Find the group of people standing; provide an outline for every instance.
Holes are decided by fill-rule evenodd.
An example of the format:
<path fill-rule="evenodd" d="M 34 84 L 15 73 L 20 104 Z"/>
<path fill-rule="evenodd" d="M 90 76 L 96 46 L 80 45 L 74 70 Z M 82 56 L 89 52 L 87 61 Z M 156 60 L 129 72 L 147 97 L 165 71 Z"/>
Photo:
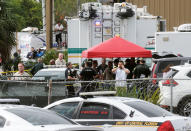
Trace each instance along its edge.
<path fill-rule="evenodd" d="M 103 57 L 102 62 L 98 67 L 98 63 L 97 60 L 91 60 L 86 61 L 86 64 L 82 65 L 83 69 L 86 69 L 88 64 L 93 70 L 94 70 L 96 74 L 95 79 L 106 80 L 118 80 L 122 78 L 126 80 L 126 79 L 130 79 L 145 78 L 149 77 L 150 73 L 150 71 L 149 67 L 145 64 L 145 60 L 142 59 L 135 61 L 135 58 L 127 59 L 126 58 L 125 62 L 121 60 L 117 59 L 116 59 L 113 61 L 108 61 L 108 64 L 106 64 L 106 59 L 104 58 Z"/>
<path fill-rule="evenodd" d="M 16 63 L 14 67 L 16 72 L 17 69 L 18 71 L 13 75 L 12 80 L 30 80 L 31 78 L 29 74 L 26 72 L 25 72 L 24 68 L 24 64 L 22 62 L 18 61 L 19 62 L 14 62 Z M 43 61 L 41 57 L 40 56 L 37 60 L 37 62 L 30 70 L 30 74 L 32 74 L 33 77 L 39 70 L 43 69 L 44 65 Z M 66 65 L 66 62 L 65 62 L 63 53 L 59 53 L 58 56 L 58 58 L 54 61 L 54 65 Z M 15 55 L 15 58 L 19 56 Z"/>
<path fill-rule="evenodd" d="M 102 62 L 99 66 L 97 60 L 88 60 L 82 64 L 82 69 L 78 77 L 79 79 L 83 81 L 82 84 L 81 91 L 94 91 L 97 86 L 95 81 L 93 80 L 116 80 L 115 85 L 117 87 L 126 87 L 126 80 L 129 79 L 145 78 L 149 77 L 150 73 L 150 70 L 148 66 L 146 65 L 144 60 L 142 59 L 138 61 L 136 63 L 134 58 L 128 59 L 127 58 L 124 65 L 124 62 L 118 59 L 116 59 L 113 61 L 108 61 L 108 64 L 106 64 L 106 59 L 104 58 L 103 57 Z M 72 72 L 72 63 L 68 62 L 70 63 L 67 63 L 67 69 L 65 75 L 68 81 L 72 81 L 77 79 L 75 75 Z M 72 90 L 74 91 L 72 84 L 70 84 L 70 88 L 71 92 Z"/>
<path fill-rule="evenodd" d="M 125 60 L 125 63 L 119 59 L 115 59 L 114 61 L 110 60 L 107 64 L 105 58 L 103 58 L 101 63 L 99 66 L 97 60 L 94 60 L 90 59 L 85 62 L 82 65 L 82 69 L 78 75 L 78 73 L 74 73 L 73 69 L 72 71 L 73 66 L 71 62 L 66 63 L 64 59 L 64 57 L 63 53 L 59 53 L 58 56 L 58 60 L 57 58 L 54 62 L 55 65 L 66 65 L 67 67 L 66 71 L 65 72 L 65 77 L 68 82 L 67 86 L 69 94 L 69 96 L 73 96 L 75 95 L 75 91 L 73 86 L 73 82 L 70 81 L 79 80 L 83 81 L 81 84 L 82 86 L 80 90 L 81 92 L 88 91 L 94 91 L 98 86 L 96 82 L 93 81 L 100 80 L 108 80 L 108 82 L 111 80 L 115 80 L 115 87 L 126 87 L 127 85 L 126 80 L 129 79 L 145 78 L 149 77 L 150 73 L 149 67 L 146 65 L 144 60 L 143 59 L 135 61 L 135 59 L 134 58 L 128 59 Z M 19 62 L 18 67 L 18 72 L 14 74 L 14 76 L 13 80 L 26 80 L 30 79 L 29 74 L 27 74 L 24 70 L 24 64 Z M 38 63 L 30 70 L 33 75 L 37 73 L 39 70 L 43 68 L 43 63 L 41 58 L 38 58 Z M 28 76 L 29 77 L 24 77 L 24 76 Z"/>
<path fill-rule="evenodd" d="M 44 55 L 45 51 L 39 48 L 40 49 L 35 50 L 35 48 L 33 47 L 31 47 L 31 51 L 29 52 L 28 53 L 26 57 L 29 59 L 35 59 L 40 57 Z"/>

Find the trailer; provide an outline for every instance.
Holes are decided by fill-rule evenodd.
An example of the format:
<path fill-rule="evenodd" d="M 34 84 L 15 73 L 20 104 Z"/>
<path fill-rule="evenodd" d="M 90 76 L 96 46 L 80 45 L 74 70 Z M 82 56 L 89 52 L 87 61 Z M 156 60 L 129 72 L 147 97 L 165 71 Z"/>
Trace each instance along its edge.
<path fill-rule="evenodd" d="M 40 32 L 36 34 L 32 32 L 17 32 L 15 36 L 15 37 L 17 41 L 17 47 L 15 46 L 12 50 L 12 56 L 17 49 L 20 49 L 21 51 L 21 55 L 20 53 L 22 61 L 26 61 L 29 59 L 25 57 L 28 55 L 26 54 L 31 51 L 31 47 L 34 47 L 35 50 L 40 49 L 38 48 L 45 50 L 46 50 L 46 34 L 44 33 L 40 33 Z M 58 45 L 55 38 L 55 33 L 53 33 L 53 40 L 52 47 L 57 49 Z M 63 34 L 62 37 L 62 41 L 63 39 L 62 43 L 63 47 L 66 43 L 66 35 Z"/>
<path fill-rule="evenodd" d="M 182 25 L 177 28 L 174 29 L 177 29 L 173 32 L 156 32 L 155 37 L 155 52 L 160 52 L 158 53 L 166 52 L 171 53 L 177 55 L 188 57 L 190 57 L 191 55 L 190 49 L 191 47 L 191 24 L 186 24 Z"/>
<path fill-rule="evenodd" d="M 120 3 L 114 3 L 114 5 L 103 5 L 97 2 L 93 2 L 89 3 L 84 3 L 79 14 L 79 18 L 67 19 L 68 31 L 68 61 L 75 63 L 81 63 L 81 52 L 115 36 L 120 36 L 120 37 L 137 44 L 145 48 L 147 47 L 148 40 L 148 36 L 154 36 L 155 32 L 159 31 L 161 27 L 165 27 L 160 25 L 161 21 L 160 17 L 149 14 L 146 7 L 141 8 L 137 8 L 137 6 L 126 2 Z M 166 29 L 161 29 L 164 30 Z"/>

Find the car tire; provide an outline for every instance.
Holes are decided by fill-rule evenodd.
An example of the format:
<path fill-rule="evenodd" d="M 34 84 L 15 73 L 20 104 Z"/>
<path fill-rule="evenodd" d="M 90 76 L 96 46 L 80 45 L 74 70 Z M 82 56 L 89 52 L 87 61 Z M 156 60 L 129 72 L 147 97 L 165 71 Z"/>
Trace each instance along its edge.
<path fill-rule="evenodd" d="M 191 98 L 187 98 L 189 97 L 185 98 L 180 102 L 179 107 L 178 105 L 179 114 L 183 116 L 191 116 Z"/>

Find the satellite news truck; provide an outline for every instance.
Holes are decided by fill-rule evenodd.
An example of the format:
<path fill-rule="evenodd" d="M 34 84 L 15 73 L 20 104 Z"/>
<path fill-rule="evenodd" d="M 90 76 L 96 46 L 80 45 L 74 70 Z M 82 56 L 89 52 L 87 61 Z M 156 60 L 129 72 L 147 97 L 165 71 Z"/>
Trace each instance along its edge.
<path fill-rule="evenodd" d="M 148 44 L 148 36 L 154 36 L 155 32 L 159 31 L 161 21 L 160 17 L 154 16 L 148 13 L 146 7 L 141 8 L 137 8 L 137 6 L 126 2 L 120 3 L 114 3 L 114 5 L 104 5 L 98 2 L 91 2 L 82 4 L 80 13 L 79 14 L 79 18 L 73 18 L 67 20 L 68 28 L 68 61 L 75 63 L 82 63 L 81 55 L 82 51 L 83 51 L 92 47 L 115 36 L 119 36 L 124 39 L 125 39 L 145 48 L 149 49 Z"/>

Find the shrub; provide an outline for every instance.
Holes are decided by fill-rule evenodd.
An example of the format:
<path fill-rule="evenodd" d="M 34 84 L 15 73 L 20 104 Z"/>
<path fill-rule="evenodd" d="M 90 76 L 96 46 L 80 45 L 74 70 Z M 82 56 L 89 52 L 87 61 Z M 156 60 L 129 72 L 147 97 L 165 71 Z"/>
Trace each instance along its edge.
<path fill-rule="evenodd" d="M 68 51 L 67 50 L 63 52 L 65 61 L 68 62 Z"/>
<path fill-rule="evenodd" d="M 46 51 L 43 57 L 43 62 L 47 65 L 49 65 L 49 61 L 52 59 L 55 59 L 56 60 L 58 56 L 57 53 L 58 55 L 57 50 L 53 49 Z"/>
<path fill-rule="evenodd" d="M 43 57 L 43 62 L 47 65 L 49 65 L 49 61 L 52 59 L 56 60 L 58 57 L 58 53 L 63 53 L 64 54 L 64 58 L 67 63 L 68 57 L 68 52 L 67 51 L 63 51 L 59 52 L 55 49 L 51 49 L 51 50 L 46 51 Z"/>

